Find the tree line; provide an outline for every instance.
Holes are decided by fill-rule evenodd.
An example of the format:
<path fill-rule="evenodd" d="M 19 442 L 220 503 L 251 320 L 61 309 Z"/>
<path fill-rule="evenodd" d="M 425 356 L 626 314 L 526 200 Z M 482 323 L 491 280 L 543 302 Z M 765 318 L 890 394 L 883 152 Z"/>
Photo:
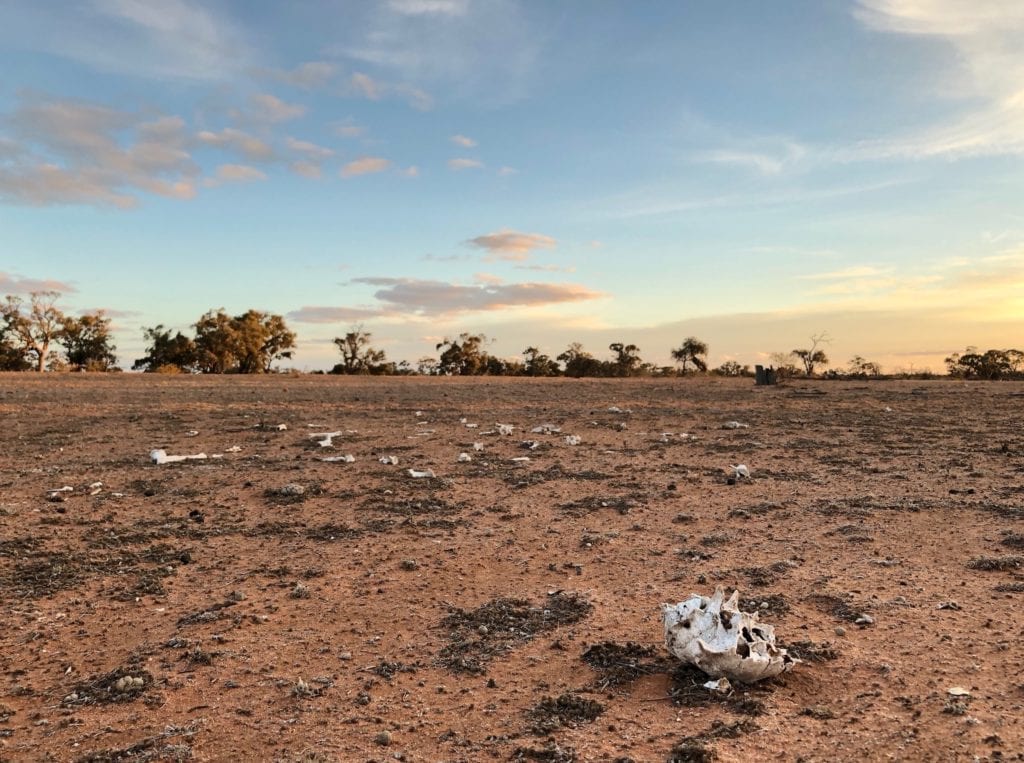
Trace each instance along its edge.
<path fill-rule="evenodd" d="M 422 357 L 415 363 L 388 360 L 385 351 L 372 346 L 372 334 L 357 326 L 333 340 L 342 358 L 328 373 L 337 374 L 470 376 L 475 375 L 547 377 L 599 377 L 668 376 L 706 374 L 728 377 L 753 376 L 751 368 L 731 360 L 709 369 L 707 344 L 696 337 L 687 337 L 669 352 L 676 366 L 660 366 L 643 360 L 639 346 L 615 341 L 608 346 L 610 357 L 597 358 L 576 341 L 553 358 L 532 345 L 523 350 L 521 358 L 501 358 L 487 351 L 490 341 L 484 333 L 463 333 L 436 344 L 437 357 Z M 146 354 L 133 362 L 132 369 L 152 373 L 254 374 L 275 372 L 274 362 L 293 358 L 297 337 L 282 316 L 251 309 L 233 317 L 222 308 L 206 312 L 193 324 L 191 336 L 159 325 L 143 328 Z M 32 292 L 28 301 L 8 294 L 0 306 L 0 371 L 48 370 L 119 371 L 110 318 L 101 310 L 70 316 L 55 305 L 60 295 L 57 291 Z M 844 367 L 822 371 L 832 363 L 822 347 L 832 341 L 826 331 L 811 336 L 809 346 L 771 354 L 772 366 L 781 378 L 796 376 L 834 378 L 882 378 L 880 365 L 857 355 Z M 964 353 L 954 353 L 945 359 L 948 376 L 967 379 L 1024 379 L 1024 352 L 1014 349 L 981 351 L 969 346 Z"/>

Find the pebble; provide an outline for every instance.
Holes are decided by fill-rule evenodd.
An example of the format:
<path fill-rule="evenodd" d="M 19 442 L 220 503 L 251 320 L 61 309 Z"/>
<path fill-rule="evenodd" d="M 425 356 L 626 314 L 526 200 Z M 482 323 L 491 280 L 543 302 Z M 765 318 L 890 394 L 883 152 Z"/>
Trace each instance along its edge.
<path fill-rule="evenodd" d="M 834 631 L 837 636 L 845 636 L 846 634 L 846 630 L 845 628 L 841 626 L 837 626 Z"/>
<path fill-rule="evenodd" d="M 392 736 L 390 732 L 386 731 L 382 731 L 375 735 L 374 739 L 375 743 L 381 746 L 387 746 L 391 744 L 392 740 Z"/>

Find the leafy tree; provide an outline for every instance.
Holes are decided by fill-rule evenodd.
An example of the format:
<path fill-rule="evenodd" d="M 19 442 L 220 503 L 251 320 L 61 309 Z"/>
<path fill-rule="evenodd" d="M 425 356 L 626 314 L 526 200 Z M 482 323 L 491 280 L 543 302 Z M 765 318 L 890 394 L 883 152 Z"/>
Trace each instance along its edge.
<path fill-rule="evenodd" d="M 791 354 L 800 360 L 804 367 L 805 374 L 813 377 L 816 367 L 820 365 L 825 366 L 829 364 L 829 359 L 823 350 L 819 349 L 819 344 L 828 343 L 831 339 L 826 331 L 810 337 L 812 342 L 810 348 L 793 350 Z"/>
<path fill-rule="evenodd" d="M 15 357 L 19 353 L 34 364 L 36 371 L 43 372 L 46 363 L 50 345 L 59 338 L 66 318 L 61 310 L 54 305 L 60 294 L 55 291 L 38 291 L 30 293 L 30 302 L 26 306 L 21 298 L 13 295 L 7 295 L 5 304 L 0 305 L 0 317 L 4 322 L 4 333 L 14 351 Z"/>
<path fill-rule="evenodd" d="M 527 376 L 540 377 L 556 376 L 560 374 L 558 364 L 548 356 L 542 353 L 535 346 L 530 346 L 523 351 L 524 361 L 523 374 Z"/>
<path fill-rule="evenodd" d="M 342 337 L 336 337 L 333 341 L 338 347 L 342 355 L 342 362 L 332 369 L 332 373 L 345 374 L 363 374 L 379 372 L 386 362 L 386 356 L 384 350 L 376 350 L 370 346 L 372 335 L 362 329 L 362 326 L 356 326 Z"/>
<path fill-rule="evenodd" d="M 679 347 L 671 351 L 672 358 L 681 365 L 681 371 L 684 375 L 688 372 L 687 364 L 692 364 L 695 371 L 703 373 L 707 371 L 706 357 L 708 353 L 708 345 L 694 336 L 686 338 Z"/>
<path fill-rule="evenodd" d="M 288 328 L 282 316 L 269 314 L 251 309 L 239 316 L 231 317 L 221 309 L 216 311 L 210 310 L 195 323 L 196 335 L 195 342 L 198 369 L 204 373 L 239 373 L 252 374 L 269 372 L 274 360 L 292 357 L 296 336 Z"/>
<path fill-rule="evenodd" d="M 949 375 L 964 378 L 972 378 L 994 380 L 1014 377 L 1020 373 L 1016 370 L 1020 367 L 1021 352 L 1015 349 L 1007 350 L 990 349 L 982 353 L 973 347 L 968 347 L 964 354 L 955 353 L 945 359 Z"/>
<path fill-rule="evenodd" d="M 713 375 L 728 377 L 741 377 L 751 375 L 751 371 L 749 365 L 741 365 L 736 361 L 730 360 L 724 362 L 718 367 L 712 370 Z"/>
<path fill-rule="evenodd" d="M 867 360 L 861 356 L 857 355 L 849 361 L 849 365 L 847 371 L 849 375 L 862 378 L 871 377 L 876 377 L 881 375 L 881 368 L 878 363 Z"/>
<path fill-rule="evenodd" d="M 642 360 L 639 354 L 640 348 L 634 344 L 612 343 L 608 348 L 616 355 L 612 362 L 615 376 L 624 377 L 635 375 L 642 364 Z"/>
<path fill-rule="evenodd" d="M 600 374 L 602 369 L 602 364 L 589 353 L 584 351 L 580 343 L 574 342 L 564 351 L 555 358 L 564 365 L 564 375 L 577 378 L 588 376 L 596 376 Z"/>
<path fill-rule="evenodd" d="M 191 372 L 197 369 L 197 353 L 194 341 L 179 331 L 172 338 L 170 330 L 161 325 L 144 329 L 144 337 L 149 343 L 146 356 L 134 361 L 132 369 L 154 372 L 175 368 L 183 372 Z"/>
<path fill-rule="evenodd" d="M 483 347 L 487 340 L 485 334 L 477 334 L 461 333 L 457 339 L 446 338 L 435 346 L 441 352 L 438 362 L 438 373 L 442 375 L 475 375 L 486 373 L 488 356 Z"/>
<path fill-rule="evenodd" d="M 76 370 L 108 371 L 116 366 L 117 361 L 110 331 L 111 320 L 101 311 L 85 314 L 78 318 L 72 317 L 65 318 L 59 340 L 64 347 L 66 363 Z"/>
<path fill-rule="evenodd" d="M 14 337 L 5 321 L 0 327 L 0 371 L 28 371 L 32 366 L 23 349 Z"/>

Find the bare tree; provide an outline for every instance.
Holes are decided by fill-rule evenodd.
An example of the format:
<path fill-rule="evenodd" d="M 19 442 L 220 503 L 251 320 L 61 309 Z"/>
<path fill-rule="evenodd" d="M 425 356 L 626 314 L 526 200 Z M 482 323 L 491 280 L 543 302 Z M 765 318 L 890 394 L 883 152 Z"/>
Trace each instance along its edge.
<path fill-rule="evenodd" d="M 363 374 L 370 373 L 380 366 L 385 363 L 386 357 L 384 350 L 377 350 L 370 346 L 372 334 L 363 330 L 362 325 L 357 325 L 342 337 L 337 337 L 332 341 L 337 345 L 342 356 L 342 363 L 336 365 L 332 372 L 344 374 Z"/>
<path fill-rule="evenodd" d="M 791 354 L 796 357 L 803 363 L 806 376 L 813 376 L 816 366 L 821 365 L 826 367 L 829 363 L 829 359 L 823 350 L 818 348 L 820 344 L 827 344 L 831 342 L 831 338 L 828 332 L 824 331 L 810 337 L 812 343 L 809 349 L 797 349 L 792 351 Z"/>

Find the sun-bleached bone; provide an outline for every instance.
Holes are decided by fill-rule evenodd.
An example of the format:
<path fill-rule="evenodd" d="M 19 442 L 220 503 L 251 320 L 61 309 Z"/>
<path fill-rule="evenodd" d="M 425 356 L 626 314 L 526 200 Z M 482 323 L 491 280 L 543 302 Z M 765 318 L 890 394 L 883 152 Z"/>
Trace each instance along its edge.
<path fill-rule="evenodd" d="M 669 651 L 680 660 L 694 665 L 713 678 L 725 678 L 743 683 L 751 683 L 786 672 L 799 661 L 787 654 L 786 650 L 776 646 L 773 626 L 758 622 L 758 614 L 740 612 L 737 605 L 739 596 L 738 590 L 726 601 L 722 587 L 718 587 L 711 598 L 694 593 L 685 601 L 674 605 L 662 604 L 666 645 Z"/>

